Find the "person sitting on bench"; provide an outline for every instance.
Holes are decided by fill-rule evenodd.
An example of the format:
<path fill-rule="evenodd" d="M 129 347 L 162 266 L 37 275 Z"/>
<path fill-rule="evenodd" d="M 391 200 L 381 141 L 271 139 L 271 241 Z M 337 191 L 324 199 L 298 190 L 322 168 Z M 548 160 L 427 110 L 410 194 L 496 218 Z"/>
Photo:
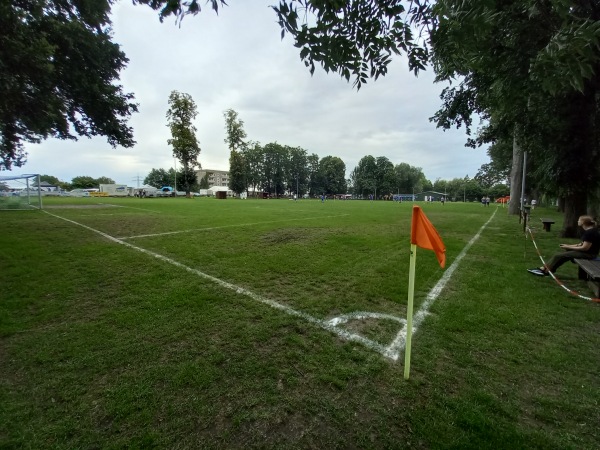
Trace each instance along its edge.
<path fill-rule="evenodd" d="M 572 261 L 577 258 L 584 259 L 593 259 L 597 257 L 600 250 L 600 233 L 596 227 L 596 223 L 590 216 L 584 215 L 579 217 L 578 222 L 578 226 L 582 227 L 584 231 L 581 237 L 581 242 L 577 244 L 560 244 L 560 247 L 565 251 L 554 255 L 546 264 L 545 267 L 540 267 L 527 270 L 536 276 L 548 276 L 550 272 L 554 273 L 559 267 L 568 261 Z"/>

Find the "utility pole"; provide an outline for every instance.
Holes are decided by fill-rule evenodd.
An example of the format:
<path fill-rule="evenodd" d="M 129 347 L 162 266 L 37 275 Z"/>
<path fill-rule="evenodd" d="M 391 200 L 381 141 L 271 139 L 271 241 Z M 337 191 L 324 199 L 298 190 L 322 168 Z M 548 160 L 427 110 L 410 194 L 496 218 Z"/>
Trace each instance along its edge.
<path fill-rule="evenodd" d="M 138 173 L 138 175 L 134 178 L 133 177 L 132 181 L 136 181 L 137 183 L 137 188 L 139 188 L 140 184 L 140 178 L 141 178 Z"/>
<path fill-rule="evenodd" d="M 177 172 L 176 165 L 176 158 L 174 158 L 174 185 L 173 187 L 174 191 L 177 191 L 177 187 L 176 182 L 177 175 L 176 170 Z"/>

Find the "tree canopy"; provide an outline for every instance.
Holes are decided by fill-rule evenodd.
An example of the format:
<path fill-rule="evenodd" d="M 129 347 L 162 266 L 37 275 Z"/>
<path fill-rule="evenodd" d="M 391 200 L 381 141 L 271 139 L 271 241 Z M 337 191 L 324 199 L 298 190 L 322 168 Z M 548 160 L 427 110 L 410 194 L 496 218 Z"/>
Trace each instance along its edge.
<path fill-rule="evenodd" d="M 199 165 L 198 158 L 201 150 L 196 135 L 196 127 L 192 124 L 197 114 L 197 108 L 195 103 L 189 94 L 172 91 L 169 97 L 169 108 L 166 114 L 172 137 L 166 142 L 173 147 L 173 156 L 177 158 L 182 164 L 182 172 L 184 176 L 182 183 L 188 196 L 190 195 L 190 184 L 195 178 L 194 168 Z"/>
<path fill-rule="evenodd" d="M 431 41 L 434 66 L 439 81 L 458 81 L 458 85 L 444 90 L 442 97 L 444 105 L 433 118 L 442 128 L 465 125 L 469 131 L 472 115 L 478 113 L 488 120 L 488 124 L 470 144 L 475 145 L 487 142 L 513 146 L 513 199 L 520 197 L 520 174 L 515 163 L 519 161 L 521 151 L 529 151 L 528 167 L 535 189 L 556 195 L 564 200 L 565 214 L 564 235 L 575 236 L 577 216 L 588 212 L 589 200 L 600 184 L 598 153 L 598 90 L 600 59 L 600 4 L 581 0 L 547 2 L 512 0 L 493 2 L 439 0 L 431 10 L 439 21 L 432 34 Z"/>
<path fill-rule="evenodd" d="M 118 83 L 120 71 L 126 66 L 128 60 L 117 44 L 112 42 L 109 15 L 112 0 L 80 0 L 76 2 L 53 0 L 31 0 L 27 1 L 5 1 L 0 3 L 0 84 L 2 91 L 0 98 L 0 171 L 24 165 L 28 158 L 23 143 L 40 141 L 49 137 L 64 139 L 75 139 L 79 136 L 105 136 L 111 146 L 134 146 L 132 129 L 127 124 L 128 117 L 138 110 L 132 94 L 124 92 Z"/>
<path fill-rule="evenodd" d="M 586 0 L 510 0 L 494 2 L 475 0 L 346 0 L 325 2 L 314 0 L 281 0 L 273 7 L 283 35 L 290 35 L 311 73 L 318 66 L 337 73 L 359 88 L 370 78 L 385 76 L 392 58 L 405 55 L 410 70 L 416 73 L 431 64 L 439 81 L 451 83 L 442 93 L 442 107 L 432 118 L 440 127 L 465 126 L 470 134 L 474 114 L 488 122 L 469 142 L 469 146 L 490 143 L 513 146 L 513 181 L 519 154 L 523 149 L 531 153 L 532 178 L 538 189 L 558 196 L 565 209 L 566 235 L 573 232 L 577 215 L 585 213 L 597 196 L 600 183 L 599 107 L 600 61 L 600 4 Z M 138 109 L 131 94 L 125 94 L 115 81 L 128 59 L 111 40 L 109 10 L 113 0 L 80 0 L 74 3 L 55 0 L 4 2 L 0 8 L 0 54 L 3 94 L 0 98 L 0 170 L 26 162 L 23 144 L 52 136 L 69 140 L 81 136 L 105 135 L 112 145 L 133 146 L 132 130 L 126 126 L 127 117 Z M 157 10 L 161 19 L 174 15 L 179 24 L 187 14 L 200 13 L 202 4 L 197 0 L 132 0 Z M 264 148 L 274 172 L 262 177 L 276 193 L 288 187 L 290 175 L 281 163 L 281 150 L 269 144 Z M 309 158 L 308 190 L 320 184 L 316 168 L 320 161 Z M 490 178 L 508 159 L 485 168 L 479 177 L 489 185 L 496 181 Z M 376 177 L 387 189 L 391 179 L 389 165 L 378 170 Z M 244 158 L 249 167 L 258 167 L 261 163 L 248 148 Z M 206 3 L 215 11 L 228 3 L 224 0 L 210 0 Z"/>

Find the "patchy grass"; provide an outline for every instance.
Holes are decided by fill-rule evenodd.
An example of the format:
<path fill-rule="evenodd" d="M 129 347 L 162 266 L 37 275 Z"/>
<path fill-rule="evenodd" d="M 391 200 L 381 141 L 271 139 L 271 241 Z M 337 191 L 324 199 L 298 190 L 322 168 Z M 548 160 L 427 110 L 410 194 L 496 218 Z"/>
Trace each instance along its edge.
<path fill-rule="evenodd" d="M 347 341 L 307 321 L 261 304 L 235 287 L 325 321 L 357 310 L 405 317 L 411 204 L 385 202 L 174 199 L 47 199 L 47 212 L 78 223 L 69 222 L 40 211 L 5 211 L 0 227 L 0 448 L 239 448 L 598 448 L 600 444 L 598 349 L 600 344 L 600 306 L 568 295 L 548 278 L 531 277 L 524 268 L 540 264 L 531 243 L 516 220 L 500 208 L 460 264 L 414 336 L 410 381 L 403 380 L 402 357 L 397 363 L 356 342 Z M 421 205 L 444 239 L 449 266 L 496 209 L 475 204 Z M 418 250 L 415 311 L 443 273 L 432 252 Z M 402 327 L 390 319 L 360 319 L 339 326 L 386 345 Z M 540 227 L 533 234 L 545 257 L 557 248 L 559 231 L 542 232 Z M 575 266 L 565 265 L 558 273 L 563 282 L 587 295 L 587 287 L 577 279 Z M 127 237 L 123 246 L 77 223 L 116 237 Z M 537 216 L 559 217 L 553 210 L 534 210 L 533 226 Z M 207 275 L 230 284 L 217 284 Z"/>

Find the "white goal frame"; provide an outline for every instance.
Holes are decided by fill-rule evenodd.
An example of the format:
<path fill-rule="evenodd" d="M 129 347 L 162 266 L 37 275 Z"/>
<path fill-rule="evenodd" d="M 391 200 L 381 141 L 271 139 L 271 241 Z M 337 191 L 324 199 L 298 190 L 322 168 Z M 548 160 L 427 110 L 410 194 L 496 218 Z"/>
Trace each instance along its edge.
<path fill-rule="evenodd" d="M 21 185 L 20 191 L 10 192 L 0 191 L 0 210 L 23 210 L 42 209 L 42 198 L 40 182 L 40 174 L 21 174 L 23 175 L 0 176 L 0 183 L 5 183 L 8 181 L 13 181 Z"/>

